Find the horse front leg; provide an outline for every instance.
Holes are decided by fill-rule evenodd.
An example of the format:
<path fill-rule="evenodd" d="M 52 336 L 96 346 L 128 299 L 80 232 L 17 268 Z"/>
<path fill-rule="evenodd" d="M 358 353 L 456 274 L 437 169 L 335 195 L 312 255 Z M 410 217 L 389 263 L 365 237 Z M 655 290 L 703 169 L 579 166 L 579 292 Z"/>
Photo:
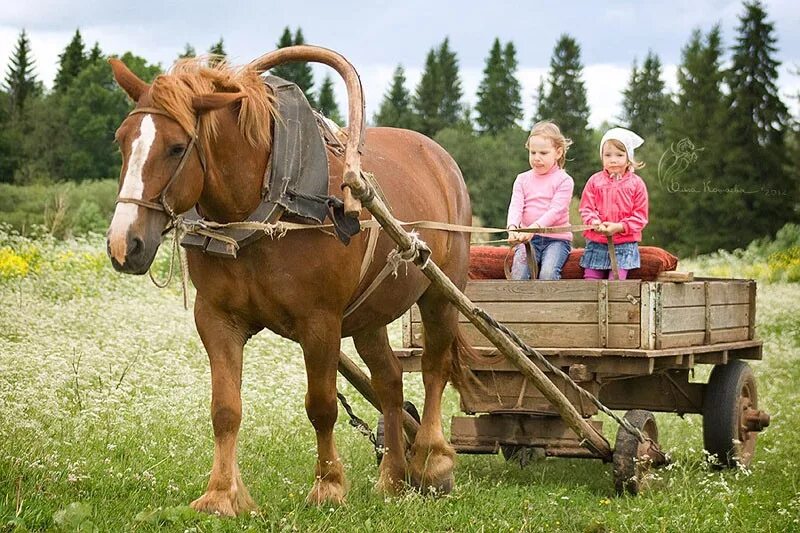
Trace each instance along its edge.
<path fill-rule="evenodd" d="M 198 511 L 233 516 L 253 510 L 256 506 L 241 478 L 236 458 L 237 439 L 241 420 L 241 384 L 243 348 L 248 336 L 245 328 L 234 325 L 230 318 L 219 316 L 198 296 L 195 307 L 195 319 L 198 331 L 208 354 L 211 371 L 212 390 L 211 413 L 215 444 L 213 464 L 206 491 L 202 496 L 191 503 L 191 507 Z"/>
<path fill-rule="evenodd" d="M 307 497 L 307 502 L 312 505 L 339 504 L 344 502 L 346 490 L 344 472 L 334 443 L 333 430 L 338 414 L 336 381 L 340 346 L 341 321 L 332 316 L 308 317 L 301 329 L 300 341 L 304 354 L 307 378 L 307 389 L 305 404 L 307 415 L 315 430 L 318 454 L 315 470 L 315 480 L 312 488 Z"/>

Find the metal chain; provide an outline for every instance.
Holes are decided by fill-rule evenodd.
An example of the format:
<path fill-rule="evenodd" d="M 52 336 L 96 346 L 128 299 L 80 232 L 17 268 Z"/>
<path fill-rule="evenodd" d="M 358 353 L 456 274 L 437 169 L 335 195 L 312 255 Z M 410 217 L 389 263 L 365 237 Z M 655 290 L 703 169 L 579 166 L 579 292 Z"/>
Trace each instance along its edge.
<path fill-rule="evenodd" d="M 358 430 L 362 435 L 366 436 L 377 450 L 377 443 L 375 434 L 372 431 L 367 423 L 362 419 L 355 415 L 351 407 L 343 394 L 337 391 L 337 396 L 344 408 L 350 418 L 349 422 L 351 426 Z"/>
<path fill-rule="evenodd" d="M 532 357 L 540 362 L 551 372 L 564 379 L 565 383 L 585 398 L 591 402 L 601 411 L 610 417 L 619 425 L 635 436 L 642 443 L 650 439 L 644 435 L 641 431 L 626 420 L 618 416 L 600 402 L 599 399 L 575 383 L 569 375 L 553 365 L 539 352 L 529 346 L 523 341 L 512 331 L 502 324 L 498 322 L 480 308 L 476 308 L 472 311 L 509 337 L 527 356 Z"/>

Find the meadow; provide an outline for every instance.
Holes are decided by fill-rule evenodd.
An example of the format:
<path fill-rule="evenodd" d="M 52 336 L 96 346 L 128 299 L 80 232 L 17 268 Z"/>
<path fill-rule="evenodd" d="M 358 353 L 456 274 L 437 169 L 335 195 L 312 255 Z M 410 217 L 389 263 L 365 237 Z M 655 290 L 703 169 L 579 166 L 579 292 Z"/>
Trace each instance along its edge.
<path fill-rule="evenodd" d="M 800 400 L 800 288 L 793 270 L 800 259 L 794 247 L 770 248 L 702 257 L 680 267 L 700 274 L 758 278 L 757 333 L 764 342 L 764 360 L 752 363 L 757 374 L 761 407 L 772 415 L 772 425 L 760 436 L 751 468 L 720 471 L 709 467 L 702 449 L 701 417 L 658 414 L 662 445 L 672 454 L 673 464 L 658 471 L 655 488 L 637 497 L 615 497 L 610 466 L 594 460 L 544 459 L 522 468 L 497 456 L 459 456 L 454 493 L 435 499 L 413 493 L 385 500 L 372 490 L 378 474 L 371 442 L 348 425 L 342 409 L 336 429 L 338 445 L 350 484 L 346 506 L 314 508 L 303 503 L 312 481 L 315 450 L 313 431 L 303 409 L 305 375 L 298 345 L 262 331 L 246 346 L 242 397 L 244 414 L 238 454 L 243 477 L 260 509 L 235 520 L 194 513 L 187 504 L 204 492 L 213 455 L 210 403 L 210 375 L 205 352 L 195 331 L 191 312 L 184 310 L 178 283 L 160 291 L 147 278 L 115 274 L 106 258 L 103 237 L 93 235 L 61 242 L 45 234 L 23 237 L 5 228 L 0 229 L 0 531 L 534 531 L 630 532 L 655 531 L 800 531 L 800 417 L 796 408 Z M 378 414 L 340 377 L 339 386 L 359 415 L 374 427 Z M 406 396 L 420 406 L 422 386 L 418 375 L 406 376 Z M 458 396 L 450 388 L 446 394 L 446 417 L 458 414 Z M 162 252 L 155 265 L 156 276 L 164 278 L 169 258 Z M 390 328 L 394 345 L 400 345 L 399 324 Z M 613 443 L 614 428 L 607 421 L 606 430 Z M 344 351 L 354 356 L 351 343 L 344 342 Z"/>

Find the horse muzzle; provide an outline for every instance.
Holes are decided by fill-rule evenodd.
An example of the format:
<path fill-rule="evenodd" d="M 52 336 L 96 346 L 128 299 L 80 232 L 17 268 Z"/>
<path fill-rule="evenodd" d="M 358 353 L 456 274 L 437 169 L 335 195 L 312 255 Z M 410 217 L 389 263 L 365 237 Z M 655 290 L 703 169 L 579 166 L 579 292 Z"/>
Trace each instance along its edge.
<path fill-rule="evenodd" d="M 115 270 L 119 272 L 131 274 L 141 275 L 146 273 L 150 267 L 154 259 L 160 241 L 150 242 L 140 237 L 132 235 L 129 233 L 124 236 L 116 238 L 108 237 L 107 242 L 107 253 Z M 118 242 L 124 238 L 124 244 Z"/>

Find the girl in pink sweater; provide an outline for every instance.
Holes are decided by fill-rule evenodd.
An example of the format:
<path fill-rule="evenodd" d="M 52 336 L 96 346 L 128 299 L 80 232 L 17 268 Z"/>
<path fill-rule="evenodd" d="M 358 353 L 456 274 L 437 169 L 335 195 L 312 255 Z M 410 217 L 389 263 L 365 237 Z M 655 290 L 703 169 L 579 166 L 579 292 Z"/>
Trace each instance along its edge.
<path fill-rule="evenodd" d="M 557 125 L 549 121 L 543 121 L 534 125 L 526 142 L 531 170 L 518 175 L 515 181 L 507 216 L 508 242 L 516 246 L 511 271 L 512 279 L 531 279 L 524 242 L 531 241 L 532 247 L 539 270 L 539 279 L 548 280 L 560 279 L 562 268 L 571 250 L 572 232 L 542 234 L 513 231 L 520 228 L 542 228 L 569 225 L 569 206 L 574 187 L 574 180 L 563 170 L 567 151 L 572 142 L 563 135 Z"/>
<path fill-rule="evenodd" d="M 645 141 L 634 132 L 621 128 L 613 128 L 602 137 L 600 148 L 603 170 L 591 176 L 584 189 L 580 204 L 580 212 L 584 224 L 594 225 L 594 229 L 583 232 L 588 242 L 580 263 L 584 270 L 584 279 L 603 279 L 611 276 L 611 264 L 608 248 L 608 236 L 612 236 L 618 264 L 619 279 L 626 279 L 629 270 L 640 267 L 638 243 L 642 237 L 642 230 L 648 222 L 648 195 L 645 182 L 632 171 L 645 166 L 634 159 L 634 150 Z"/>

